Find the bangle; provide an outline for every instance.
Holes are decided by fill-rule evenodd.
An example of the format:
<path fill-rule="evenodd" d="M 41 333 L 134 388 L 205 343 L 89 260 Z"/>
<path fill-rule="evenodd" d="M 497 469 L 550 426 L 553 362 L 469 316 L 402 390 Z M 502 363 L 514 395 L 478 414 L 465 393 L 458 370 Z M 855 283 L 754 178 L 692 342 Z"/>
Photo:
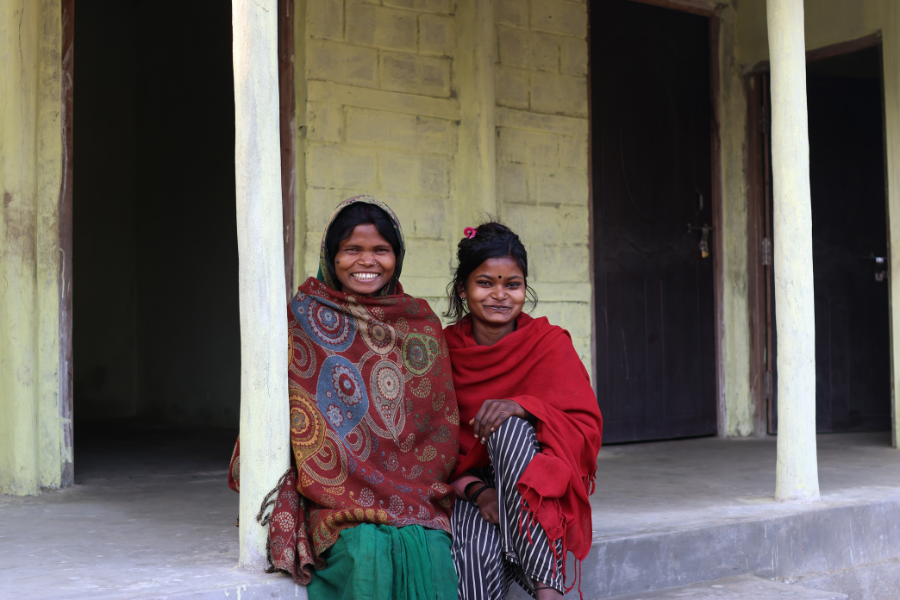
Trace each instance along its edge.
<path fill-rule="evenodd" d="M 474 493 L 468 500 L 477 506 L 478 506 L 476 500 L 479 495 L 487 489 L 488 489 L 492 486 L 485 484 Z"/>

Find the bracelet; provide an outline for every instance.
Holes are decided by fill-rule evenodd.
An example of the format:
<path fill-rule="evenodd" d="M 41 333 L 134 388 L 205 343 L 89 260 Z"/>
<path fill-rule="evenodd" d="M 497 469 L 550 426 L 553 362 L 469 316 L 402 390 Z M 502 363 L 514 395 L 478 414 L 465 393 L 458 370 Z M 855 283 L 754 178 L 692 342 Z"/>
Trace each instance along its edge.
<path fill-rule="evenodd" d="M 468 500 L 477 506 L 478 506 L 476 500 L 479 495 L 487 489 L 488 489 L 492 486 L 485 484 L 474 493 Z"/>

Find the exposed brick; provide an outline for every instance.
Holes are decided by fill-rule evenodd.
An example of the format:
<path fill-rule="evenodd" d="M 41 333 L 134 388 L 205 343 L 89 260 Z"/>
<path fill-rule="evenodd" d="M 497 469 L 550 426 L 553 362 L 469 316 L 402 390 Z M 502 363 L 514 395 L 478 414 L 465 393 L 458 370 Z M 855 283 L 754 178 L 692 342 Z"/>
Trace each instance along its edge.
<path fill-rule="evenodd" d="M 307 105 L 307 139 L 317 141 L 338 142 L 342 141 L 344 124 L 344 115 L 342 106 L 335 104 L 324 103 L 309 101 Z"/>
<path fill-rule="evenodd" d="M 410 9 L 425 12 L 447 14 L 452 13 L 452 8 L 453 4 L 452 0 L 384 0 L 384 5 L 400 8 Z"/>
<path fill-rule="evenodd" d="M 387 148 L 406 149 L 414 149 L 417 139 L 417 125 L 415 116 L 398 113 L 357 108 L 349 108 L 347 112 L 347 142 L 352 143 L 374 145 Z"/>
<path fill-rule="evenodd" d="M 587 98 L 586 79 L 580 76 L 566 75 L 544 72 L 535 72 L 532 77 L 531 109 L 537 112 L 541 112 L 579 116 L 587 116 Z"/>
<path fill-rule="evenodd" d="M 318 79 L 365 87 L 377 87 L 377 66 L 378 54 L 377 50 L 328 41 L 311 40 L 308 45 L 309 52 L 308 65 L 308 75 L 310 79 Z"/>
<path fill-rule="evenodd" d="M 559 141 L 560 166 L 578 169 L 587 169 L 588 163 L 588 145 L 586 137 L 560 136 Z"/>
<path fill-rule="evenodd" d="M 532 69 L 556 72 L 559 70 L 559 45 L 557 41 L 557 36 L 537 33 L 531 35 L 531 47 L 530 52 Z"/>
<path fill-rule="evenodd" d="M 419 160 L 418 187 L 418 193 L 424 196 L 441 197 L 449 196 L 449 159 L 441 156 L 421 156 Z"/>
<path fill-rule="evenodd" d="M 498 198 L 504 203 L 521 204 L 534 204 L 536 201 L 529 192 L 532 167 L 520 164 L 500 164 L 497 169 Z"/>
<path fill-rule="evenodd" d="M 558 136 L 554 135 L 507 128 L 498 128 L 498 157 L 501 161 L 543 166 L 550 166 L 554 167 L 558 165 Z"/>
<path fill-rule="evenodd" d="M 585 338 L 590 341 L 591 316 L 589 303 L 576 302 L 540 302 L 533 316 L 546 316 L 552 324 L 563 326 L 572 334 L 573 338 Z M 540 282 L 534 286 L 540 298 Z"/>
<path fill-rule="evenodd" d="M 407 217 L 404 223 L 404 232 L 409 237 L 438 239 L 443 237 L 444 230 L 446 223 L 446 215 L 450 199 L 432 198 L 417 198 L 411 212 L 411 218 Z"/>
<path fill-rule="evenodd" d="M 535 196 L 540 204 L 565 204 L 586 205 L 588 200 L 588 178 L 586 170 L 536 168 L 534 172 L 535 188 Z"/>
<path fill-rule="evenodd" d="M 343 0 L 318 0 L 307 4 L 307 31 L 310 37 L 317 38 L 325 38 L 337 40 L 343 39 L 344 23 L 343 19 L 344 13 Z"/>
<path fill-rule="evenodd" d="M 420 152 L 450 155 L 455 154 L 457 147 L 457 124 L 451 121 L 419 116 L 417 120 L 417 135 L 416 150 Z"/>
<path fill-rule="evenodd" d="M 581 38 L 585 38 L 587 34 L 587 17 L 585 5 L 561 0 L 532 0 L 531 7 L 531 28 L 535 30 L 573 36 Z"/>
<path fill-rule="evenodd" d="M 410 274 L 414 273 L 421 276 L 438 273 L 450 275 L 447 262 L 448 250 L 446 241 L 422 239 L 411 239 L 407 241 L 407 249 L 403 272 Z"/>
<path fill-rule="evenodd" d="M 308 187 L 306 194 L 306 213 L 307 229 L 314 231 L 323 231 L 327 223 L 329 218 L 340 201 L 348 197 L 352 197 L 353 193 L 349 191 L 345 197 L 343 191 L 330 188 L 322 188 Z"/>
<path fill-rule="evenodd" d="M 381 151 L 379 155 L 379 172 L 382 189 L 394 193 L 413 195 L 418 192 L 418 162 L 416 156 L 404 153 Z"/>
<path fill-rule="evenodd" d="M 347 37 L 353 44 L 372 46 L 401 51 L 417 51 L 417 15 L 408 11 L 398 10 L 359 3 L 348 0 L 347 5 Z"/>
<path fill-rule="evenodd" d="M 499 0 L 495 5 L 495 22 L 522 27 L 528 27 L 529 15 L 528 2 L 521 0 Z"/>
<path fill-rule="evenodd" d="M 340 145 L 313 143 L 308 143 L 307 148 L 308 163 L 307 178 L 308 184 L 316 187 L 335 188 L 341 188 L 365 191 L 371 191 L 375 185 L 375 154 L 373 150 Z"/>
<path fill-rule="evenodd" d="M 530 260 L 530 266 L 533 265 L 534 277 L 536 281 L 562 283 L 580 283 L 588 280 L 589 258 L 589 248 L 585 243 L 574 246 L 565 246 L 534 244 L 527 248 Z"/>
<path fill-rule="evenodd" d="M 530 63 L 529 38 L 530 32 L 524 30 L 500 26 L 498 29 L 498 37 L 499 59 L 501 65 L 522 68 L 530 68 Z"/>
<path fill-rule="evenodd" d="M 588 49 L 586 40 L 559 37 L 560 51 L 560 71 L 564 73 L 583 75 L 587 74 L 588 70 Z"/>
<path fill-rule="evenodd" d="M 512 205 L 504 204 L 502 213 L 506 224 L 521 237 L 523 242 L 527 248 L 542 241 L 559 239 L 560 229 L 557 209 L 553 207 L 524 205 Z"/>
<path fill-rule="evenodd" d="M 443 56 L 452 56 L 454 52 L 455 38 L 454 22 L 452 17 L 424 14 L 419 16 L 419 53 Z"/>
<path fill-rule="evenodd" d="M 408 54 L 390 53 L 381 53 L 381 89 L 441 97 L 450 97 L 450 60 L 444 58 L 422 57 Z"/>
<path fill-rule="evenodd" d="M 513 108 L 525 109 L 529 108 L 530 92 L 530 74 L 527 70 L 511 68 L 501 66 L 495 69 L 495 89 L 496 101 L 498 105 Z"/>

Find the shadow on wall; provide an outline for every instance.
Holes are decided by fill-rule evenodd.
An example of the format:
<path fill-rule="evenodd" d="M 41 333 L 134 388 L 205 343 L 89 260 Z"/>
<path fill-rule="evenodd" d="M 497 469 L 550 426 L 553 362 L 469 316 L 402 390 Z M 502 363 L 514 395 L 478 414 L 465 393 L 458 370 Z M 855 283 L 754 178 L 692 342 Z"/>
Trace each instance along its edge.
<path fill-rule="evenodd" d="M 234 116 L 230 4 L 200 0 L 181 5 L 176 20 L 167 5 L 143 0 L 87 0 L 80 2 L 76 31 L 79 48 L 75 101 L 74 264 L 74 319 L 75 415 L 78 423 L 114 417 L 143 417 L 183 424 L 236 427 L 239 420 L 240 354 L 234 176 Z"/>

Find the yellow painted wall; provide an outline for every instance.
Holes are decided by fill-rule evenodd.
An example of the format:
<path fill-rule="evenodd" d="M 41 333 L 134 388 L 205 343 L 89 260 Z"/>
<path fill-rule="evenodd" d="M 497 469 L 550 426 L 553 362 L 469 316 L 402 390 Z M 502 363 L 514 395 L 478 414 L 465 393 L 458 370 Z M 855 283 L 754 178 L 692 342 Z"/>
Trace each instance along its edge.
<path fill-rule="evenodd" d="M 0 493 L 35 494 L 42 487 L 59 486 L 64 462 L 72 460 L 63 442 L 59 403 L 58 285 L 59 243 L 57 211 L 61 170 L 60 81 L 61 9 L 56 1 L 3 0 L 0 4 L 0 90 L 0 160 L 0 292 Z"/>
<path fill-rule="evenodd" d="M 805 22 L 806 46 L 808 50 L 819 48 L 881 32 L 882 39 L 888 190 L 888 210 L 890 261 L 890 273 L 893 352 L 893 382 L 894 446 L 898 445 L 898 432 L 900 428 L 900 408 L 898 408 L 900 379 L 900 272 L 897 267 L 900 263 L 900 4 L 895 0 L 805 0 Z M 765 0 L 741 1 L 737 24 L 739 61 L 747 67 L 768 58 Z"/>

